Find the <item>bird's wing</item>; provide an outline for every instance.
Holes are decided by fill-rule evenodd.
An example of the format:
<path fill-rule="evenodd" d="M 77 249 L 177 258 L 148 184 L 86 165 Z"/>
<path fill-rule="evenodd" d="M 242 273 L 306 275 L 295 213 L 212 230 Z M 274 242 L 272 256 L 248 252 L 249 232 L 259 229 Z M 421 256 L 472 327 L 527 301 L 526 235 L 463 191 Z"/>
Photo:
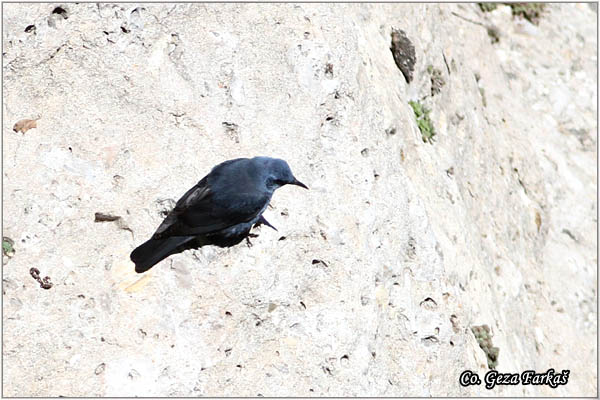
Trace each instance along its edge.
<path fill-rule="evenodd" d="M 205 177 L 188 191 L 177 203 L 175 207 L 168 215 L 158 228 L 153 237 L 155 239 L 173 236 L 182 236 L 206 234 L 218 231 L 244 222 L 248 222 L 257 217 L 270 199 L 267 195 L 253 195 L 245 194 L 232 202 L 236 207 L 228 206 L 215 201 L 213 193 Z"/>

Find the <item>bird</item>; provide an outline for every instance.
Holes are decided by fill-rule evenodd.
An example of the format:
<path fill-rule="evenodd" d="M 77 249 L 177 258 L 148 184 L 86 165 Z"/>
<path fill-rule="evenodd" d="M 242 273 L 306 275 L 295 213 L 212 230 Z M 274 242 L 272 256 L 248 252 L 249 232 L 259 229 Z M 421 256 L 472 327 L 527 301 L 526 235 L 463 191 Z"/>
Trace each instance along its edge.
<path fill-rule="evenodd" d="M 188 249 L 209 245 L 224 247 L 234 246 L 250 235 L 250 231 L 253 226 L 265 225 L 277 230 L 262 215 L 269 204 L 275 190 L 285 185 L 296 185 L 308 190 L 307 186 L 295 178 L 287 162 L 281 159 L 260 156 L 252 158 L 238 158 L 223 162 L 212 168 L 210 172 L 180 198 L 173 209 L 169 212 L 150 239 L 140 245 L 131 252 L 130 258 L 134 263 L 137 274 L 145 272 L 164 259 L 172 255 Z"/>

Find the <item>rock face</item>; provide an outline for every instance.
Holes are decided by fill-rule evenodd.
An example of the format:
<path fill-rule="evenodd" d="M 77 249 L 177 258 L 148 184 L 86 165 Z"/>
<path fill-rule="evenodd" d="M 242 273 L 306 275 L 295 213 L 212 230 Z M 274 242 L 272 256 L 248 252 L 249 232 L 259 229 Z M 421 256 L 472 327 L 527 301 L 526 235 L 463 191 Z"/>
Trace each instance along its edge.
<path fill-rule="evenodd" d="M 14 241 L 14 253 L 3 258 L 3 395 L 8 396 L 430 396 L 596 396 L 597 274 L 597 151 L 596 10 L 585 4 L 549 4 L 538 25 L 513 17 L 507 5 L 485 14 L 474 4 L 300 4 L 4 4 L 3 235 Z M 280 231 L 260 227 L 251 248 L 243 244 L 227 249 L 209 247 L 172 256 L 143 275 L 136 275 L 128 253 L 150 236 L 174 202 L 221 160 L 258 155 L 286 158 L 294 172 L 312 190 L 279 189 L 265 215 Z M 498 354 L 498 372 L 570 370 L 569 383 L 553 389 L 548 386 L 459 386 L 459 374 L 468 368 L 483 377 L 489 366 L 470 328 L 488 324 Z M 390 51 L 391 31 L 400 28 L 415 47 L 416 62 L 411 83 L 407 84 Z M 436 134 L 432 143 L 423 143 L 410 101 L 426 105 Z M 51 279 L 54 287 L 44 291 L 28 272 L 34 266 Z M 23 119 L 36 120 L 36 128 L 14 133 L 12 125 Z M 95 222 L 95 212 L 120 219 Z"/>

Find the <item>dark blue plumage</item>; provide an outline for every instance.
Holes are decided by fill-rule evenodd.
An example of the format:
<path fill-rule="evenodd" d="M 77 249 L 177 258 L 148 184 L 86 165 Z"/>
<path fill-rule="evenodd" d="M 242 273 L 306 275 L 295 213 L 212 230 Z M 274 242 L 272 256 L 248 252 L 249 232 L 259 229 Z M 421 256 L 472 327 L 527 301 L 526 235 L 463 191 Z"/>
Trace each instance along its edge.
<path fill-rule="evenodd" d="M 294 177 L 288 165 L 284 160 L 265 157 L 256 157 L 251 159 L 243 158 L 226 161 L 214 167 L 211 172 L 185 193 L 155 232 L 152 238 L 133 250 L 130 257 L 136 265 L 135 270 L 139 273 L 144 272 L 168 256 L 188 249 L 210 244 L 225 247 L 233 246 L 247 237 L 252 226 L 263 224 L 275 228 L 265 220 L 262 214 L 268 205 L 275 190 L 283 185 L 290 184 L 308 188 Z"/>

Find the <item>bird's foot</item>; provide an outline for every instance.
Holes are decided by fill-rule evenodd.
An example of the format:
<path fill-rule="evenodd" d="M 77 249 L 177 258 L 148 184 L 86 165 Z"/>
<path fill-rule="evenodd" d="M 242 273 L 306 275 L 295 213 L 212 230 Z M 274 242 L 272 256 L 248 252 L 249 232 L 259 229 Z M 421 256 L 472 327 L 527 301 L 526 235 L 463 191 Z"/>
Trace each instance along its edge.
<path fill-rule="evenodd" d="M 250 237 L 254 238 L 259 236 L 258 234 L 254 234 L 250 233 L 246 236 L 245 240 L 246 238 L 247 245 L 248 247 L 252 247 L 253 245 L 250 240 Z"/>

